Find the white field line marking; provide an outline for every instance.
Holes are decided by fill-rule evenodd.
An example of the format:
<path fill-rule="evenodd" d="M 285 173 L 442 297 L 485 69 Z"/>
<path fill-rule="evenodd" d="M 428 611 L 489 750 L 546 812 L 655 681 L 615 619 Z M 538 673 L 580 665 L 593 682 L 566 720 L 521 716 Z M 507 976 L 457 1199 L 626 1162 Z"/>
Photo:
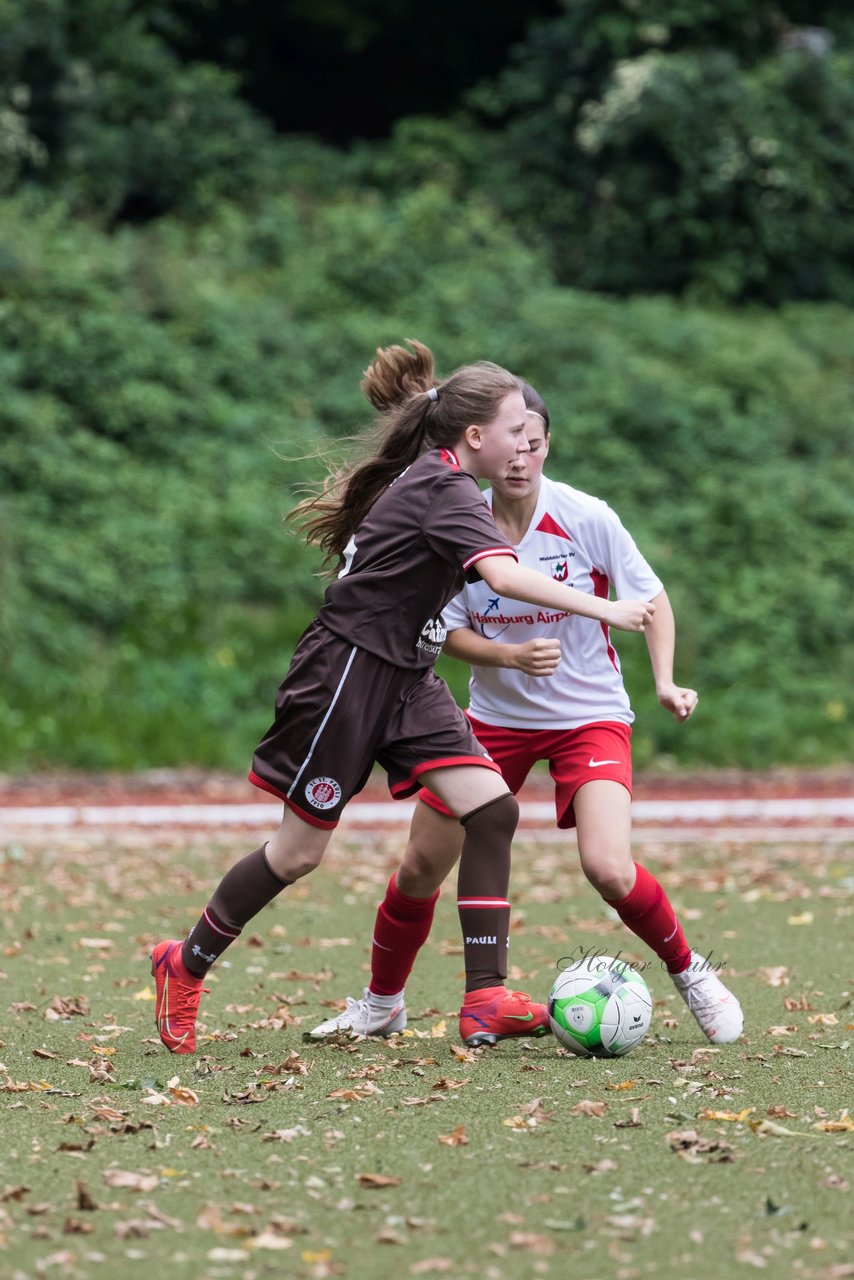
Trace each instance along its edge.
<path fill-rule="evenodd" d="M 156 805 L 0 807 L 0 825 L 12 827 L 122 826 L 270 826 L 278 819 L 279 805 L 275 802 L 259 804 L 216 804 Z M 691 822 L 715 824 L 739 819 L 761 823 L 786 821 L 811 822 L 837 819 L 854 822 L 854 797 L 816 798 L 668 800 L 634 801 L 632 810 L 634 824 Z M 389 826 L 409 822 L 414 806 L 414 802 L 353 802 L 343 815 L 341 826 Z M 520 824 L 554 824 L 554 805 L 550 802 L 521 802 Z"/>

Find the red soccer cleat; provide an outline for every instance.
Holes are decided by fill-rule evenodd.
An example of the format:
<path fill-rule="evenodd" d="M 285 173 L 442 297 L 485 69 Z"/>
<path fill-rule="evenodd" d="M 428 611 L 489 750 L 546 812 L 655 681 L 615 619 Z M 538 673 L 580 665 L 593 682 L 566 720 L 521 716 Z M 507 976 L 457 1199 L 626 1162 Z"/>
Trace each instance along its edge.
<path fill-rule="evenodd" d="M 465 1045 L 472 1047 L 483 1045 L 493 1045 L 499 1040 L 512 1037 L 540 1037 L 551 1031 L 547 1006 L 533 1003 L 529 994 L 517 991 L 510 992 L 503 986 L 496 986 L 478 991 L 466 993 L 459 1020 L 460 1035 Z"/>
<path fill-rule="evenodd" d="M 156 997 L 155 1018 L 161 1041 L 173 1053 L 188 1054 L 195 1052 L 195 1029 L 201 994 L 207 991 L 201 978 L 195 978 L 187 972 L 180 958 L 182 943 L 174 939 L 157 943 L 151 953 L 151 969 L 156 985 Z M 179 964 L 181 972 L 176 971 Z"/>

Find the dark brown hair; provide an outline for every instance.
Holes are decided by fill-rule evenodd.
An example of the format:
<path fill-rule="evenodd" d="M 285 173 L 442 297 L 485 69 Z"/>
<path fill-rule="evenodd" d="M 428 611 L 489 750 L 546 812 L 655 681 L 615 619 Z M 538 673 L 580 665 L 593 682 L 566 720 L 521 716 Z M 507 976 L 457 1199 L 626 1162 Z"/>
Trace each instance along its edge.
<path fill-rule="evenodd" d="M 433 353 L 421 343 L 407 338 L 408 347 L 396 345 L 378 350 L 362 379 L 361 390 L 381 414 L 375 429 L 357 441 L 361 455 L 368 458 L 329 475 L 320 493 L 301 502 L 289 516 L 300 526 L 308 542 L 320 546 L 329 561 L 339 557 L 369 510 L 385 488 L 427 449 L 457 445 L 469 424 L 483 425 L 495 419 L 502 400 L 511 392 L 520 390 L 520 380 L 500 366 L 485 361 L 460 368 L 444 381 L 436 381 Z"/>
<path fill-rule="evenodd" d="M 546 404 L 536 389 L 528 381 L 521 380 L 521 389 L 525 403 L 527 409 L 534 412 L 543 419 L 545 427 L 545 436 L 550 435 L 550 416 Z"/>

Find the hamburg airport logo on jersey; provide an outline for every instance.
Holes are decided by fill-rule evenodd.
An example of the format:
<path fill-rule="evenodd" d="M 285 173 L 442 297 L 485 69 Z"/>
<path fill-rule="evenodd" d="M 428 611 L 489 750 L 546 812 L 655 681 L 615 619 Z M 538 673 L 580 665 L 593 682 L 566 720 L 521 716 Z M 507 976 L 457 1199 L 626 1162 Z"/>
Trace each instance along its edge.
<path fill-rule="evenodd" d="M 320 776 L 309 781 L 305 789 L 305 795 L 310 804 L 314 807 L 321 810 L 327 810 L 337 805 L 341 798 L 342 793 L 341 788 L 335 779 L 325 776 Z"/>

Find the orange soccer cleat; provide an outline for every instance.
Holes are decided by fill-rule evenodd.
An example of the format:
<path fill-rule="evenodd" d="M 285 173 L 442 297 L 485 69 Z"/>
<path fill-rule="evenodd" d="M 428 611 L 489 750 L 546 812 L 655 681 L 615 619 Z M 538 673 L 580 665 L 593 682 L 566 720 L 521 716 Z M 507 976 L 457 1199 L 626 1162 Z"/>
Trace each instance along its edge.
<path fill-rule="evenodd" d="M 551 1030 L 547 1006 L 533 1003 L 529 994 L 517 991 L 509 991 L 502 985 L 466 993 L 459 1020 L 460 1035 L 466 1046 L 493 1045 L 499 1040 L 512 1037 L 541 1037 Z"/>
<path fill-rule="evenodd" d="M 195 1030 L 201 994 L 207 991 L 201 978 L 196 978 L 186 970 L 181 959 L 181 941 L 168 940 L 156 944 L 151 953 L 151 969 L 156 985 L 156 997 L 155 1018 L 161 1041 L 173 1053 L 188 1054 L 196 1051 Z"/>

